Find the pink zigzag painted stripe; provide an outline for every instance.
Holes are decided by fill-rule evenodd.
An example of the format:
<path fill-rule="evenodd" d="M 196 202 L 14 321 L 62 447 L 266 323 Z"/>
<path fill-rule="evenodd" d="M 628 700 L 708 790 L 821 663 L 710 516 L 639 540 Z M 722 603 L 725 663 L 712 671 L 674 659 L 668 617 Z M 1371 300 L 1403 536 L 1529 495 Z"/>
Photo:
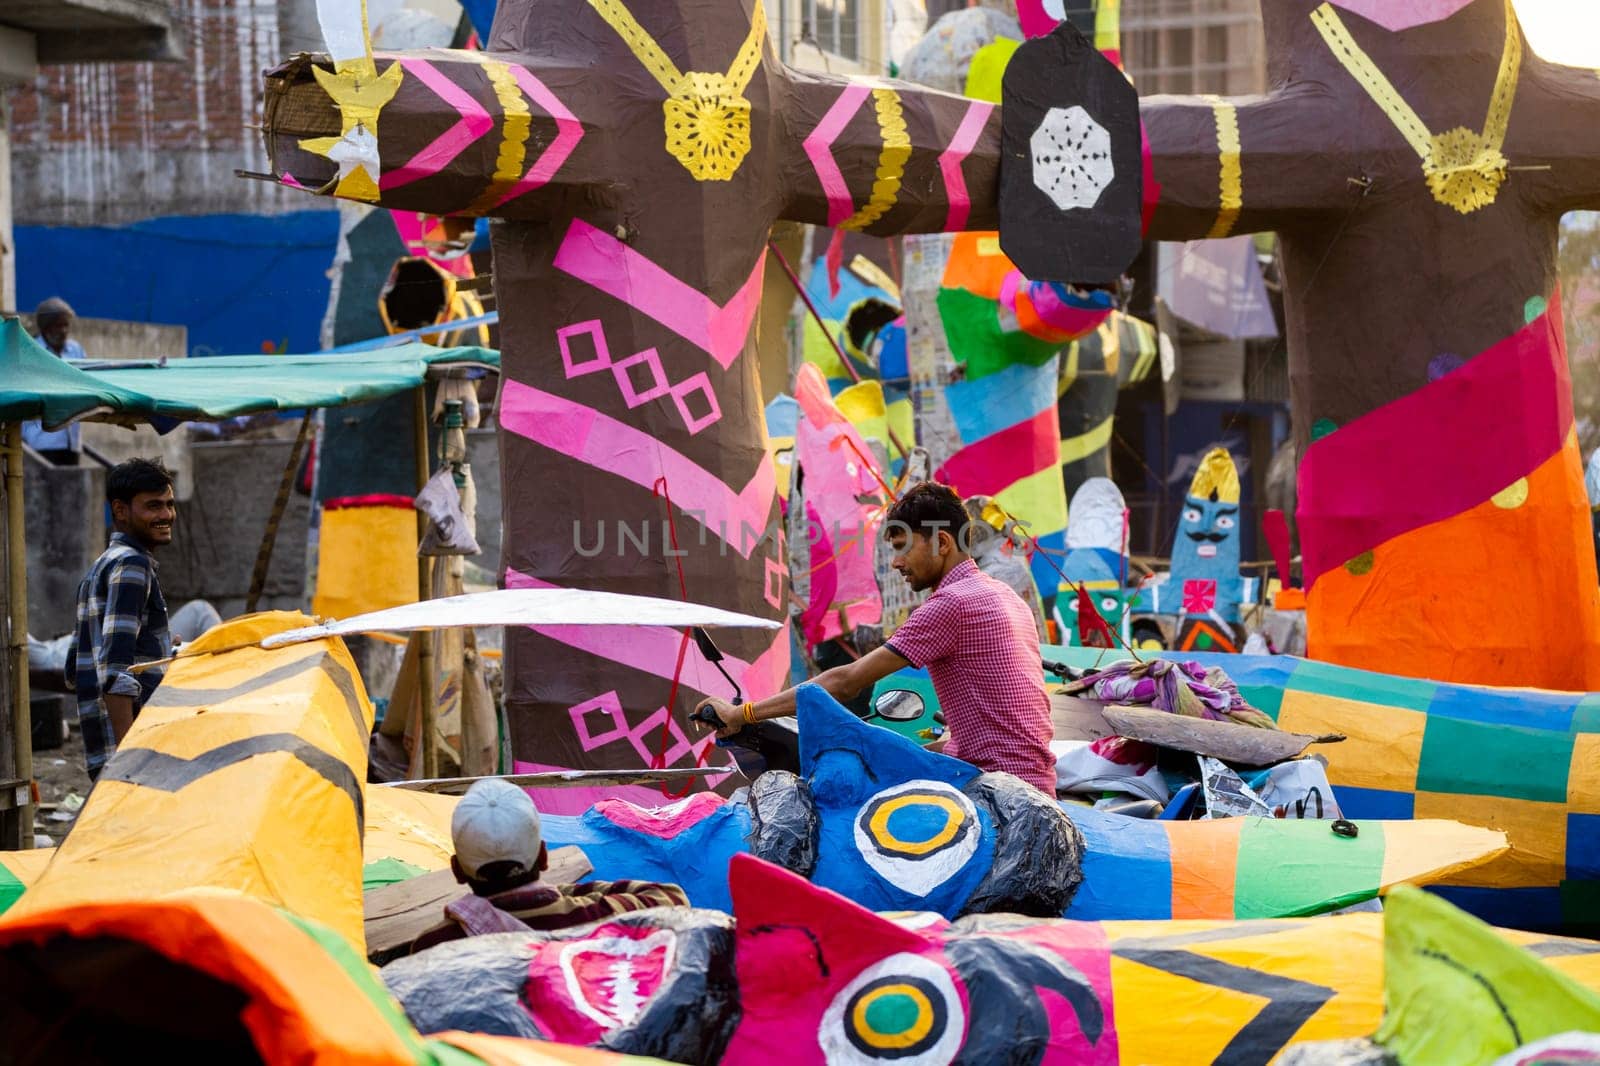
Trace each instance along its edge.
<path fill-rule="evenodd" d="M 648 489 L 665 476 L 675 505 L 746 559 L 756 547 L 755 541 L 742 535 L 745 529 L 764 530 L 776 495 L 776 477 L 770 454 L 764 454 L 755 474 L 742 490 L 736 491 L 694 461 L 641 430 L 588 407 L 506 377 L 502 390 L 500 420 L 504 429 L 607 473 L 615 474 Z"/>
<path fill-rule="evenodd" d="M 525 68 L 511 63 L 510 72 L 526 96 L 555 119 L 558 131 L 557 135 L 528 171 L 493 207 L 497 208 L 548 183 L 571 154 L 583 136 L 582 124 L 539 78 Z"/>
<path fill-rule="evenodd" d="M 659 627 L 603 626 L 533 626 L 535 632 L 573 648 L 670 681 L 675 669 L 682 635 L 679 631 Z M 723 665 L 738 679 L 747 699 L 760 700 L 781 690 L 789 669 L 789 634 L 787 626 L 776 633 L 770 646 L 753 662 L 748 663 L 727 655 Z M 685 656 L 681 682 L 690 689 L 705 694 L 727 695 L 727 681 L 691 647 Z M 555 588 L 554 584 L 508 567 L 505 580 L 506 588 Z"/>
<path fill-rule="evenodd" d="M 962 163 L 975 146 L 993 109 L 993 105 L 983 101 L 974 101 L 969 107 L 950 144 L 938 158 L 938 164 L 945 184 L 949 209 L 944 229 L 948 232 L 964 230 L 969 217 L 971 204 L 962 169 Z"/>
<path fill-rule="evenodd" d="M 660 786 L 654 788 L 636 785 L 617 786 L 541 788 L 524 789 L 534 800 L 537 808 L 543 815 L 580 816 L 604 801 L 624 801 L 649 810 L 669 801 L 667 795 Z M 525 774 L 570 771 L 573 767 L 515 760 L 513 764 L 515 773 Z M 709 765 L 726 765 L 727 759 L 713 755 L 709 757 Z M 723 779 L 720 775 L 708 780 L 714 783 Z"/>
<path fill-rule="evenodd" d="M 460 119 L 401 166 L 381 176 L 379 189 L 388 191 L 436 174 L 470 145 L 492 129 L 494 122 L 487 110 L 462 88 L 451 81 L 426 60 L 406 58 L 398 60 L 402 66 L 458 112 Z"/>
<path fill-rule="evenodd" d="M 726 304 L 722 306 L 612 235 L 576 218 L 571 224 L 553 261 L 556 268 L 618 299 L 709 353 L 726 370 L 741 354 L 760 299 L 766 254 L 759 255 L 747 280 Z"/>
<path fill-rule="evenodd" d="M 803 140 L 803 148 L 813 164 L 829 205 L 828 226 L 836 226 L 851 216 L 854 210 L 853 200 L 841 171 L 832 155 L 831 147 L 855 113 L 871 93 L 871 87 L 858 81 L 848 84 L 811 133 Z"/>

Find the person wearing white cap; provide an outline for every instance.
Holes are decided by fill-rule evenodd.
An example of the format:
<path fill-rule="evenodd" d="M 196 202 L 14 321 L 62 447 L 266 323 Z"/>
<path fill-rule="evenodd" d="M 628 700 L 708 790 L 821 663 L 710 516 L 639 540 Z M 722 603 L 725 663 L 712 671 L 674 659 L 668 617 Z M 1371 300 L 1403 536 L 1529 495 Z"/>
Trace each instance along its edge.
<path fill-rule="evenodd" d="M 445 905 L 446 923 L 420 936 L 412 946 L 413 953 L 461 937 L 496 932 L 561 929 L 651 907 L 688 905 L 687 896 L 679 885 L 627 880 L 583 882 L 569 885 L 545 884 L 539 878 L 549 864 L 539 814 L 527 792 L 505 780 L 489 778 L 475 782 L 456 806 L 451 825 L 454 853 L 450 864 L 457 879 L 471 888 L 471 894 Z"/>
<path fill-rule="evenodd" d="M 507 781 L 487 778 L 472 785 L 457 806 L 452 817 L 453 868 L 459 880 L 473 887 L 475 893 L 484 896 L 534 880 L 549 864 L 543 841 L 539 814 L 528 793 Z"/>

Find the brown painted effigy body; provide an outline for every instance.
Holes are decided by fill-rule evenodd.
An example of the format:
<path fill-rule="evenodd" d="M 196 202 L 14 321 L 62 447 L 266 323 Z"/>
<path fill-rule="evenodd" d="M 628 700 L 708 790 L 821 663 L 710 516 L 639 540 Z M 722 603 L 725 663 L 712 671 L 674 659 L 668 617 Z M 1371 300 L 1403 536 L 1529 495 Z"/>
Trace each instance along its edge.
<path fill-rule="evenodd" d="M 1001 134 L 998 107 L 896 83 L 809 75 L 783 67 L 772 52 L 761 2 L 552 0 L 502 5 L 485 52 L 438 51 L 337 62 L 303 57 L 268 75 L 264 119 L 274 174 L 282 182 L 414 211 L 492 215 L 495 283 L 503 352 L 499 418 L 505 507 L 505 579 L 507 586 L 572 586 L 678 598 L 775 618 L 786 614 L 785 558 L 773 465 L 766 450 L 751 326 L 759 299 L 768 232 L 778 218 L 885 233 L 996 227 Z M 508 633 L 507 706 L 518 767 L 685 765 L 710 753 L 682 717 L 701 695 L 731 696 L 727 683 L 680 634 L 551 628 Z M 749 699 L 774 693 L 788 677 L 789 636 L 730 635 L 725 663 Z M 586 807 L 593 798 L 565 789 L 561 809 Z"/>
<path fill-rule="evenodd" d="M 1600 80 L 1594 72 L 1547 64 L 1527 47 L 1508 0 L 1272 0 L 1263 4 L 1272 92 L 1260 98 L 1153 97 L 1142 105 L 1161 194 L 1150 236 L 1170 241 L 1276 229 L 1282 240 L 1292 400 L 1301 448 L 1298 515 L 1308 597 L 1309 651 L 1313 657 L 1361 668 L 1448 681 L 1584 690 L 1600 687 L 1600 600 L 1576 439 L 1556 280 L 1557 224 L 1563 211 L 1600 207 Z"/>

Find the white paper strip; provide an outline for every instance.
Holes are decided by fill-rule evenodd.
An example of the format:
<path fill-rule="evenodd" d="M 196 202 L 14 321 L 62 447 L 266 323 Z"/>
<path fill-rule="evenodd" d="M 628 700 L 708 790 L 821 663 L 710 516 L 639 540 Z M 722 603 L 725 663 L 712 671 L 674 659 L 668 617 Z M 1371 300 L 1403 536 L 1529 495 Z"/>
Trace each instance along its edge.
<path fill-rule="evenodd" d="M 336 64 L 362 59 L 369 55 L 366 26 L 365 0 L 317 0 L 318 18 L 324 41 L 331 57 Z"/>
<path fill-rule="evenodd" d="M 376 631 L 405 631 L 482 626 L 601 625 L 779 629 L 781 622 L 696 604 L 658 598 L 575 589 L 548 588 L 500 590 L 429 600 L 272 635 L 261 642 L 262 648 L 272 648 L 329 637 Z"/>

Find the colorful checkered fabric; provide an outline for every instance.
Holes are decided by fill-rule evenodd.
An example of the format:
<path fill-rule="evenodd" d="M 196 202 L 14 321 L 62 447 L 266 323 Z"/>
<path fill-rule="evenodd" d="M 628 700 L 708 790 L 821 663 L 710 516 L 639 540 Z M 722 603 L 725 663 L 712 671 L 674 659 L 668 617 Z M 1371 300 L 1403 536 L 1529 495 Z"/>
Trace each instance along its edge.
<path fill-rule="evenodd" d="M 1053 731 L 1049 700 L 1042 681 L 1037 635 L 1031 611 L 1008 586 L 986 575 L 969 558 L 952 569 L 929 597 L 894 634 L 887 646 L 914 665 L 927 668 L 951 735 L 944 753 L 963 759 L 987 771 L 1006 771 L 1055 796 L 1055 768 L 1049 745 Z"/>
<path fill-rule="evenodd" d="M 1529 929 L 1600 930 L 1600 694 L 1454 685 L 1376 673 L 1288 657 L 1184 654 L 1180 657 L 1225 669 L 1249 703 L 1274 717 L 1281 729 L 1310 734 L 1341 733 L 1348 739 L 1312 749 L 1328 761 L 1328 775 L 1344 815 L 1354 819 L 1444 818 L 1506 832 L 1512 850 L 1505 856 L 1449 879 L 1438 893 L 1493 924 Z M 1045 646 L 1044 657 L 1087 667 L 1098 652 Z"/>

